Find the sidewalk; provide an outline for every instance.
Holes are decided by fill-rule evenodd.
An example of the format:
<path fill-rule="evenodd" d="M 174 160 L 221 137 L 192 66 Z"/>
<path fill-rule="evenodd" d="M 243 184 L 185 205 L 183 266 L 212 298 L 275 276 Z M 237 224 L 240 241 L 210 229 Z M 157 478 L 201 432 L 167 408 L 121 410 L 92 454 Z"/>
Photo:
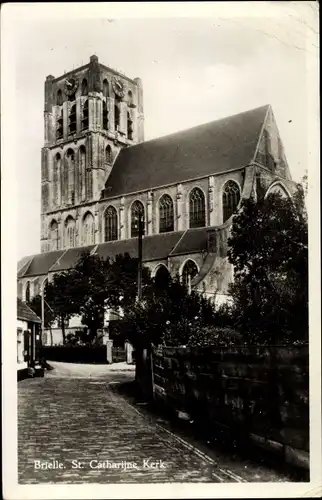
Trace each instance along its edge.
<path fill-rule="evenodd" d="M 109 364 L 92 364 L 70 363 L 65 362 L 47 361 L 55 370 L 45 371 L 45 377 L 50 378 L 72 377 L 73 378 L 101 378 L 111 373 L 119 373 L 126 372 L 133 373 L 133 378 L 135 371 L 135 365 L 131 365 L 124 362 Z"/>

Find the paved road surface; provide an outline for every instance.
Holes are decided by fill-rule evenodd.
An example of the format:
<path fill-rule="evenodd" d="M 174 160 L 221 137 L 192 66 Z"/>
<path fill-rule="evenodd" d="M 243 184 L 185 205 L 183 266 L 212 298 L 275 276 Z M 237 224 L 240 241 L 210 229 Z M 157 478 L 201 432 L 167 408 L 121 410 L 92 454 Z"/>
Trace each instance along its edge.
<path fill-rule="evenodd" d="M 247 470 L 246 477 L 240 476 L 241 464 L 234 471 L 232 467 L 226 468 L 153 421 L 131 405 L 112 388 L 118 382 L 133 379 L 134 373 L 128 366 L 120 364 L 117 370 L 115 366 L 73 365 L 62 363 L 51 363 L 56 369 L 46 373 L 45 378 L 27 379 L 18 383 L 18 470 L 19 482 L 23 484 L 52 483 L 85 483 L 196 482 L 232 482 L 250 480 L 284 480 L 286 479 L 270 471 L 265 471 L 259 467 L 251 472 Z"/>

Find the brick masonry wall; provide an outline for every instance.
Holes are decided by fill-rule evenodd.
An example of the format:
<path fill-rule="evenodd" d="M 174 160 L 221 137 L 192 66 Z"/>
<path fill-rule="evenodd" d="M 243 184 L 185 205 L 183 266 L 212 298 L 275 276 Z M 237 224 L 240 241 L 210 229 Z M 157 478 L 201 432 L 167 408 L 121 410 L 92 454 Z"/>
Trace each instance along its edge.
<path fill-rule="evenodd" d="M 173 348 L 167 347 L 153 351 L 153 368 L 156 399 L 161 397 L 177 411 L 185 411 L 192 419 L 204 422 L 211 434 L 218 425 L 227 427 L 251 439 L 254 443 L 263 447 L 284 454 L 285 461 L 309 468 L 309 375 L 308 346 L 292 347 L 269 347 L 262 346 L 242 348 L 177 347 Z"/>

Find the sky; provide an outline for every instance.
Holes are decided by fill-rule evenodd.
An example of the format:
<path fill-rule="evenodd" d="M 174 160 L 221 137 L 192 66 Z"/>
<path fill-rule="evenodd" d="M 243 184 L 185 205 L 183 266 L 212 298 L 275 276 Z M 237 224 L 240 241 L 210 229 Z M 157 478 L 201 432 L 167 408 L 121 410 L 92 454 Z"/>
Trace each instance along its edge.
<path fill-rule="evenodd" d="M 156 9 L 145 16 L 142 4 L 122 11 L 122 15 L 105 4 L 94 4 L 90 13 L 85 12 L 89 4 L 64 4 L 47 4 L 18 6 L 19 16 L 8 17 L 4 35 L 5 49 L 11 48 L 10 56 L 13 84 L 10 88 L 14 99 L 10 114 L 15 127 L 11 139 L 15 181 L 17 258 L 40 252 L 40 189 L 41 149 L 44 139 L 43 108 L 45 77 L 50 74 L 56 77 L 88 62 L 91 55 L 96 53 L 101 63 L 124 73 L 131 78 L 140 77 L 143 82 L 145 122 L 145 140 L 151 139 L 266 104 L 271 104 L 284 146 L 293 179 L 299 181 L 308 167 L 310 153 L 308 143 L 309 132 L 308 103 L 312 79 L 308 79 L 308 62 L 317 58 L 314 9 L 310 2 L 263 2 L 239 5 L 230 2 L 212 11 L 202 9 L 202 2 L 195 11 L 185 4 L 186 15 L 180 10 L 178 15 L 171 11 Z"/>

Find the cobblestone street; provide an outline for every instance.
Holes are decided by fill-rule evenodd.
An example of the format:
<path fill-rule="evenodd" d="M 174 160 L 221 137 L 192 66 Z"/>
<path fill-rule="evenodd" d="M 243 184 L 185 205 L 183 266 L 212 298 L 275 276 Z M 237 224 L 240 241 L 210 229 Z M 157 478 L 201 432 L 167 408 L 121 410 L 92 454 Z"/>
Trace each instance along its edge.
<path fill-rule="evenodd" d="M 213 482 L 244 481 L 239 475 L 224 468 L 166 429 L 154 423 L 113 390 L 113 384 L 133 379 L 134 371 L 116 371 L 107 367 L 74 365 L 73 369 L 63 364 L 58 368 L 57 363 L 54 370 L 45 374 L 45 378 L 27 379 L 18 384 L 18 466 L 19 482 L 25 484 L 50 483 L 85 483 L 188 482 Z M 254 470 L 252 476 L 261 480 L 286 480 L 271 473 L 269 477 L 258 475 L 258 470 Z"/>

